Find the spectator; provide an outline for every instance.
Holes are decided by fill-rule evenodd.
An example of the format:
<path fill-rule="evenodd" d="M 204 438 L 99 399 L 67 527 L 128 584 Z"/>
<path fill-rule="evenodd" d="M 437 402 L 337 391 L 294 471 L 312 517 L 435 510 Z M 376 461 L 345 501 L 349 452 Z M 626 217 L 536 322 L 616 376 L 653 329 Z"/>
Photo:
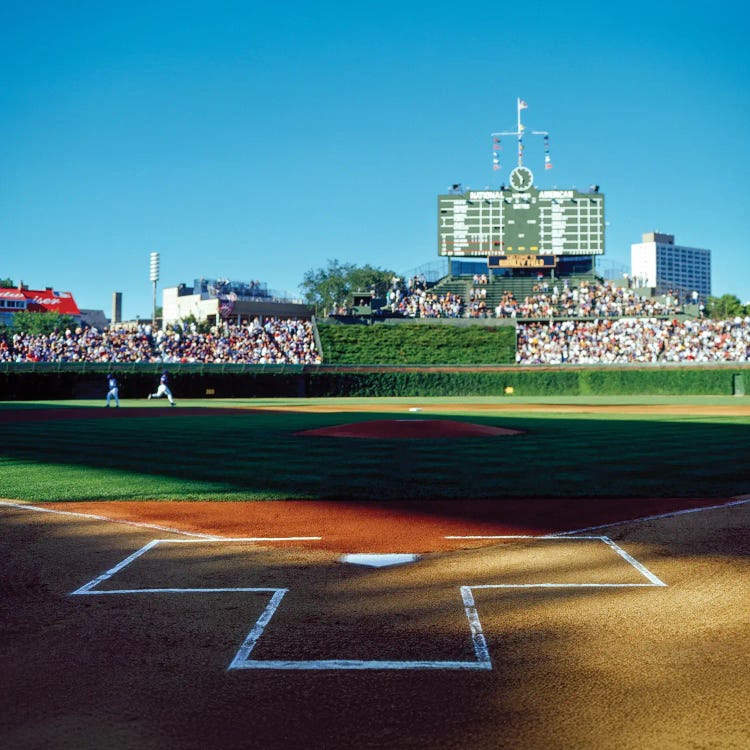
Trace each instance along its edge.
<path fill-rule="evenodd" d="M 81 328 L 43 335 L 16 333 L 0 337 L 0 362 L 153 362 L 170 363 L 177 362 L 270 364 L 318 364 L 322 361 L 316 349 L 311 321 L 296 319 L 278 319 L 270 316 L 262 322 L 257 318 L 248 325 L 228 325 L 215 327 L 208 333 L 200 333 L 195 328 L 171 327 L 151 333 L 150 326 L 129 330 L 117 327 L 106 329 L 101 332 L 94 328 Z"/>

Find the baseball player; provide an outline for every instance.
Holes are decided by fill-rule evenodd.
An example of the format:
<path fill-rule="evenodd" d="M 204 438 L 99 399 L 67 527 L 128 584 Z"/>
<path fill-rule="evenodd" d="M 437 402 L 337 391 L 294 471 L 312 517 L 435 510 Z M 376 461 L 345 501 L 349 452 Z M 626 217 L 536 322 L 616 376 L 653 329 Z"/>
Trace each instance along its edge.
<path fill-rule="evenodd" d="M 170 405 L 174 407 L 176 405 L 168 383 L 168 376 L 167 371 L 163 371 L 156 393 L 150 394 L 148 395 L 148 399 L 159 398 L 165 395 L 168 398 Z"/>
<path fill-rule="evenodd" d="M 114 399 L 116 408 L 119 408 L 119 390 L 118 383 L 113 373 L 107 374 L 107 385 L 108 389 L 106 397 L 106 408 L 109 408 L 111 399 Z"/>

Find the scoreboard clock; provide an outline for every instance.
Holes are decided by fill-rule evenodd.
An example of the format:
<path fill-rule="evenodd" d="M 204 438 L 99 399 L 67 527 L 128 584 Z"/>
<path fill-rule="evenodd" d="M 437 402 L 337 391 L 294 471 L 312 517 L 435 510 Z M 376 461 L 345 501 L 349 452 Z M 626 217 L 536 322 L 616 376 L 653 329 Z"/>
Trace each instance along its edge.
<path fill-rule="evenodd" d="M 518 166 L 510 173 L 509 186 L 494 190 L 472 191 L 438 195 L 438 255 L 453 257 L 597 255 L 604 254 L 604 195 L 598 192 L 581 193 L 575 190 L 539 190 L 533 186 L 534 175 L 526 166 Z M 501 265 L 513 265 L 509 260 Z"/>
<path fill-rule="evenodd" d="M 533 173 L 526 167 L 521 166 L 517 167 L 511 172 L 509 180 L 512 188 L 517 191 L 525 191 L 532 187 L 533 183 Z"/>

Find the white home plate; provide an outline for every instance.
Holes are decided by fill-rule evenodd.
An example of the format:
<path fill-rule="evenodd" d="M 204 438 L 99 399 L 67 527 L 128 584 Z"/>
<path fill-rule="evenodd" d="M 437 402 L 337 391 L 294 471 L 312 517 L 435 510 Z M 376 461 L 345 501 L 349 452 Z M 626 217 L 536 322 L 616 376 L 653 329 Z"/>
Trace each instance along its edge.
<path fill-rule="evenodd" d="M 408 554 L 388 553 L 384 554 L 364 553 L 356 553 L 352 554 L 346 554 L 339 558 L 340 562 L 366 566 L 375 567 L 384 567 L 404 564 L 414 562 L 419 559 L 419 555 L 415 554 Z"/>

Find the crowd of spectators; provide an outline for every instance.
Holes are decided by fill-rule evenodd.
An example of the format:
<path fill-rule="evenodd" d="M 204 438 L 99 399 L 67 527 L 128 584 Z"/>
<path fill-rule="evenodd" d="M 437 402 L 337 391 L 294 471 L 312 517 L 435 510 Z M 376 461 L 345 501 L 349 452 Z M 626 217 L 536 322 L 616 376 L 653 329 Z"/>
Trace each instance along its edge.
<path fill-rule="evenodd" d="M 750 317 L 738 317 L 731 320 L 700 319 L 679 321 L 672 319 L 638 318 L 602 319 L 583 321 L 558 321 L 519 323 L 517 327 L 517 350 L 516 359 L 519 364 L 572 364 L 686 362 L 712 363 L 750 361 Z"/>
<path fill-rule="evenodd" d="M 20 332 L 0 334 L 0 362 L 97 362 L 128 363 L 135 362 L 178 363 L 303 364 L 320 364 L 321 358 L 316 348 L 311 321 L 300 319 L 282 319 L 270 317 L 263 320 L 256 319 L 245 325 L 222 325 L 213 327 L 206 333 L 200 332 L 195 325 L 172 326 L 162 329 L 152 330 L 150 325 L 141 324 L 134 329 L 111 327 L 101 331 L 95 328 L 83 327 L 41 335 L 34 335 Z"/>
<path fill-rule="evenodd" d="M 679 296 L 671 291 L 661 299 L 640 297 L 633 289 L 617 286 L 611 282 L 595 283 L 582 282 L 579 287 L 571 287 L 566 283 L 549 285 L 548 281 L 542 281 L 534 287 L 533 293 L 519 302 L 511 292 L 505 291 L 501 301 L 495 308 L 495 317 L 552 319 L 553 318 L 577 318 L 628 317 L 633 316 L 644 317 L 679 314 L 682 310 Z"/>
<path fill-rule="evenodd" d="M 453 292 L 440 293 L 429 289 L 417 276 L 403 284 L 396 276 L 388 294 L 388 307 L 392 313 L 410 317 L 520 318 L 524 319 L 650 317 L 676 315 L 683 311 L 678 294 L 671 292 L 658 299 L 641 297 L 633 288 L 615 286 L 612 282 L 594 283 L 584 281 L 577 287 L 569 286 L 567 280 L 555 284 L 543 279 L 533 286 L 533 293 L 519 300 L 512 291 L 504 290 L 499 300 L 488 291 L 488 277 L 484 274 L 474 274 L 468 293 L 468 300 Z"/>
<path fill-rule="evenodd" d="M 413 318 L 452 318 L 461 317 L 463 310 L 463 302 L 460 295 L 451 292 L 439 293 L 429 290 L 424 276 L 415 275 L 404 282 L 397 276 L 393 277 L 387 297 L 387 304 L 392 314 Z"/>
<path fill-rule="evenodd" d="M 402 296 L 395 311 L 406 317 L 419 318 L 457 318 L 462 316 L 463 304 L 460 295 L 449 292 L 438 294 L 421 288 L 408 295 Z"/>
<path fill-rule="evenodd" d="M 750 317 L 721 320 L 699 319 L 682 321 L 670 316 L 681 311 L 679 296 L 670 293 L 661 300 L 641 298 L 633 290 L 606 283 L 569 288 L 566 282 L 552 287 L 542 280 L 534 292 L 519 303 L 511 292 L 505 291 L 493 311 L 496 318 L 517 318 L 517 363 L 522 364 L 572 364 L 682 362 L 727 362 L 750 361 Z M 225 323 L 201 332 L 193 323 L 152 330 L 148 323 L 131 328 L 113 326 L 100 330 L 94 327 L 72 328 L 43 335 L 9 331 L 0 334 L 0 362 L 195 363 L 286 364 L 321 364 L 310 320 L 267 317 L 239 325 Z M 473 279 L 468 306 L 453 292 L 439 294 L 429 288 L 422 277 L 415 276 L 404 283 L 394 276 L 389 296 L 392 313 L 415 318 L 491 317 L 485 301 L 486 277 Z"/>

